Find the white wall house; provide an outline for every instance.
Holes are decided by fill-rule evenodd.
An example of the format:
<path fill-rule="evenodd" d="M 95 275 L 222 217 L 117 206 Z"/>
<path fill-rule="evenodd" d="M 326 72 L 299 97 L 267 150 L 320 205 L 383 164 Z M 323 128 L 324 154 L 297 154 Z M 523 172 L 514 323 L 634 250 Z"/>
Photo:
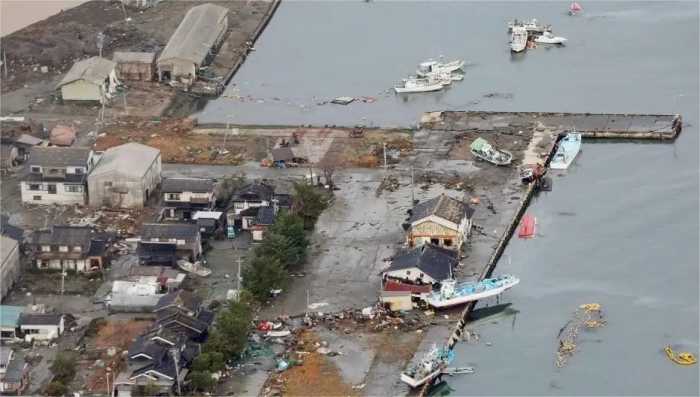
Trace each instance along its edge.
<path fill-rule="evenodd" d="M 24 203 L 37 204 L 85 204 L 86 198 L 86 177 L 92 168 L 94 161 L 92 150 L 88 148 L 38 147 L 32 147 L 26 165 L 25 173 L 20 183 L 21 199 Z"/>
<path fill-rule="evenodd" d="M 20 317 L 19 321 L 21 334 L 22 333 L 26 341 L 50 341 L 60 336 L 64 331 L 64 316 L 57 313 L 44 314 L 32 313 L 23 313 Z"/>
<path fill-rule="evenodd" d="M 116 87 L 119 83 L 116 76 L 116 63 L 107 59 L 96 56 L 76 62 L 57 86 L 55 88 L 61 91 L 61 95 L 64 101 L 97 101 L 101 103 L 105 103 L 109 101 L 116 90 Z"/>

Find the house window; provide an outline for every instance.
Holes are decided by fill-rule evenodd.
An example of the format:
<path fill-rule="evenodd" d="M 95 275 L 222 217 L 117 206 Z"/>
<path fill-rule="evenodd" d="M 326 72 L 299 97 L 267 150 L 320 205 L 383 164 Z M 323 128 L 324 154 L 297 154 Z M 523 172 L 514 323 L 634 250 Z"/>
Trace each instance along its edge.
<path fill-rule="evenodd" d="M 56 194 L 57 192 L 57 188 L 55 184 L 49 184 L 47 189 L 49 194 Z"/>
<path fill-rule="evenodd" d="M 82 247 L 80 246 L 74 246 L 73 249 L 74 252 L 80 252 L 82 251 Z"/>
<path fill-rule="evenodd" d="M 438 245 L 439 243 L 439 239 L 431 238 L 430 240 L 431 244 Z"/>
<path fill-rule="evenodd" d="M 59 246 L 59 252 L 67 252 L 69 251 L 68 246 Z"/>
<path fill-rule="evenodd" d="M 31 166 L 31 172 L 34 173 L 41 173 L 41 167 L 37 166 Z"/>
<path fill-rule="evenodd" d="M 235 202 L 234 204 L 234 208 L 239 209 L 245 208 L 244 207 L 244 202 Z"/>
<path fill-rule="evenodd" d="M 106 181 L 105 183 L 104 181 L 104 186 L 106 187 L 110 187 L 112 186 L 112 182 L 110 181 Z"/>
<path fill-rule="evenodd" d="M 66 192 L 77 193 L 82 193 L 83 191 L 83 186 L 79 185 L 65 185 L 65 190 Z"/>
<path fill-rule="evenodd" d="M 42 197 L 42 196 L 35 195 L 34 197 L 33 195 L 33 200 L 36 201 L 40 201 Z"/>
<path fill-rule="evenodd" d="M 51 252 L 51 246 L 49 245 L 42 245 L 41 247 L 41 251 L 44 252 Z"/>
<path fill-rule="evenodd" d="M 74 173 L 79 175 L 83 174 L 84 171 L 83 168 L 75 168 L 74 171 Z"/>
<path fill-rule="evenodd" d="M 166 197 L 168 201 L 169 200 L 180 200 L 180 194 L 178 193 L 167 193 Z"/>
<path fill-rule="evenodd" d="M 41 185 L 37 184 L 30 184 L 29 186 L 29 190 L 33 191 L 37 191 L 41 190 Z"/>
<path fill-rule="evenodd" d="M 443 245 L 447 247 L 448 247 L 452 246 L 453 242 L 452 239 L 444 239 L 443 241 Z"/>

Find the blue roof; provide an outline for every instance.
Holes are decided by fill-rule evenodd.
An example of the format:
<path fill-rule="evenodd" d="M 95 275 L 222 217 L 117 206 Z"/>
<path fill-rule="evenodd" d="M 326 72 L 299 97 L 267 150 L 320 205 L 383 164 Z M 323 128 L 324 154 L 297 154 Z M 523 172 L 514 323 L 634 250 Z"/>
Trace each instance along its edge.
<path fill-rule="evenodd" d="M 0 326 L 4 328 L 17 327 L 20 315 L 23 311 L 25 307 L 18 306 L 14 306 L 0 305 Z"/>

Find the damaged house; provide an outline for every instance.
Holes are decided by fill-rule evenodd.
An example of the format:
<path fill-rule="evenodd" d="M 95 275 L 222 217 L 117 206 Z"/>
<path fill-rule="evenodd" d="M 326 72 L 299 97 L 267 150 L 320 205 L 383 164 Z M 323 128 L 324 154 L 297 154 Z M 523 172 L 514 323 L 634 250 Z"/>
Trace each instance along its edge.
<path fill-rule="evenodd" d="M 201 67 L 211 62 L 213 55 L 223 40 L 228 28 L 228 9 L 217 5 L 207 3 L 193 7 L 188 11 L 157 60 L 158 81 L 177 80 L 187 79 L 190 83 L 194 81 Z"/>
<path fill-rule="evenodd" d="M 90 226 L 53 226 L 50 230 L 35 231 L 31 243 L 32 261 L 38 269 L 48 269 L 71 270 L 79 272 L 84 272 L 102 269 L 106 261 L 106 254 L 108 242 L 104 236 L 95 232 Z"/>
<path fill-rule="evenodd" d="M 138 242 L 137 251 L 141 264 L 150 265 L 175 266 L 178 259 L 184 259 L 191 262 L 198 260 L 201 256 L 202 252 L 201 238 L 198 226 L 193 224 L 144 224 L 142 229 L 140 242 Z"/>
<path fill-rule="evenodd" d="M 132 142 L 107 149 L 101 156 L 87 178 L 90 205 L 94 207 L 105 206 L 125 208 L 143 208 L 153 193 L 161 183 L 161 155 L 158 149 L 138 143 Z"/>
<path fill-rule="evenodd" d="M 117 77 L 122 80 L 143 81 L 153 81 L 155 74 L 155 53 L 151 52 L 115 52 L 113 56 L 113 60 L 116 64 Z"/>
<path fill-rule="evenodd" d="M 172 220 L 188 220 L 192 219 L 195 212 L 200 211 L 206 211 L 213 208 L 216 199 L 214 192 L 214 183 L 212 179 L 196 178 L 163 178 L 161 190 L 163 198 L 163 208 L 162 213 L 163 219 Z"/>
<path fill-rule="evenodd" d="M 429 285 L 442 282 L 444 280 L 451 278 L 452 274 L 459 262 L 457 253 L 453 250 L 440 247 L 428 243 L 398 254 L 392 258 L 390 266 L 383 273 L 384 280 L 394 280 L 410 284 L 419 285 Z"/>
<path fill-rule="evenodd" d="M 459 251 L 468 238 L 471 230 L 474 210 L 466 203 L 443 194 L 418 204 L 413 208 L 409 222 L 406 239 L 408 247 L 416 247 L 428 243 L 438 246 Z"/>
<path fill-rule="evenodd" d="M 116 91 L 116 88 L 119 83 L 116 76 L 116 63 L 104 58 L 95 56 L 75 63 L 55 88 L 61 92 L 61 96 L 64 101 L 94 101 L 102 103 L 107 103 Z"/>
<path fill-rule="evenodd" d="M 86 188 L 87 174 L 91 171 L 94 164 L 93 150 L 85 148 L 33 147 L 30 152 L 25 173 L 20 182 L 22 202 L 34 204 L 85 204 L 86 198 Z"/>

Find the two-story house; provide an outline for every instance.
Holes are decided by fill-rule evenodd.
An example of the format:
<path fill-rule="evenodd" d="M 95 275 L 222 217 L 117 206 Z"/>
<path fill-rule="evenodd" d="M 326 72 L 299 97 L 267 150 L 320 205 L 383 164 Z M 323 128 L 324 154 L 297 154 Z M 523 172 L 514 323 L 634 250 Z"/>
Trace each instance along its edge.
<path fill-rule="evenodd" d="M 474 210 L 466 203 L 443 194 L 439 196 L 416 205 L 412 210 L 406 239 L 408 247 L 416 247 L 427 243 L 459 251 L 470 234 Z"/>
<path fill-rule="evenodd" d="M 161 191 L 163 198 L 163 218 L 169 220 L 191 220 L 195 211 L 205 211 L 213 208 L 216 199 L 214 192 L 214 183 L 212 179 L 196 178 L 167 178 L 162 181 Z"/>
<path fill-rule="evenodd" d="M 31 244 L 32 258 L 33 262 L 38 269 L 53 269 L 72 270 L 80 272 L 85 272 L 102 268 L 106 260 L 106 250 L 108 242 L 104 236 L 97 233 L 89 226 L 53 226 L 50 230 L 35 231 Z"/>
<path fill-rule="evenodd" d="M 86 179 L 94 164 L 93 151 L 88 148 L 32 147 L 26 165 L 26 172 L 21 181 L 21 200 L 26 203 L 39 204 L 86 204 Z"/>
<path fill-rule="evenodd" d="M 201 257 L 202 251 L 201 237 L 199 227 L 195 224 L 144 224 L 142 229 L 140 242 L 138 242 L 137 253 L 142 264 L 149 265 L 163 265 L 172 266 L 176 265 L 178 259 L 184 259 L 190 261 L 196 261 Z"/>

